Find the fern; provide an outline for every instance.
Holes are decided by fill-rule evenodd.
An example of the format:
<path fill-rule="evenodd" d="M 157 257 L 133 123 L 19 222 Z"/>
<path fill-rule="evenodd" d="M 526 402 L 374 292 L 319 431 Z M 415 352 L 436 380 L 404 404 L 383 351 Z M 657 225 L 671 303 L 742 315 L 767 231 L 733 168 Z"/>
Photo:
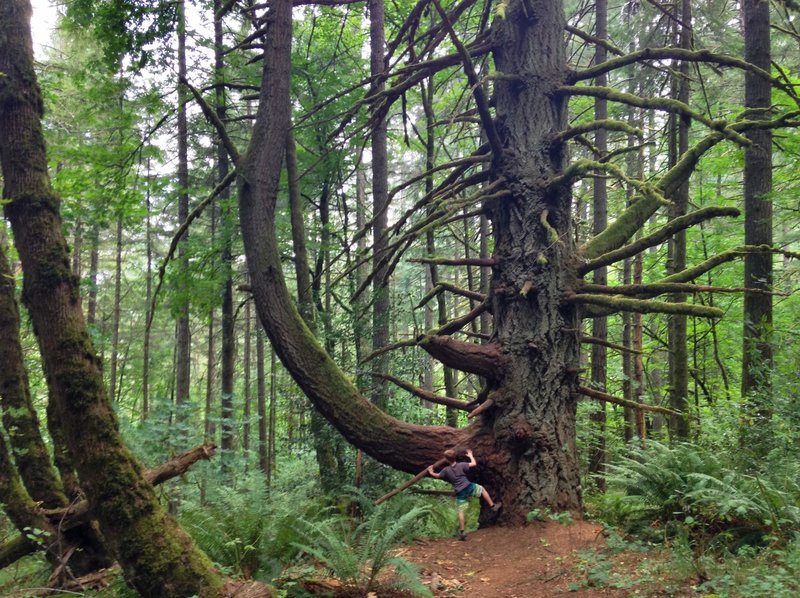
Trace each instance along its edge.
<path fill-rule="evenodd" d="M 636 448 L 627 456 L 609 467 L 608 483 L 613 489 L 603 505 L 620 520 L 627 523 L 678 522 L 693 527 L 696 533 L 724 533 L 741 537 L 767 533 L 782 534 L 800 529 L 800 487 L 797 476 L 774 476 L 766 475 L 758 476 L 743 472 L 734 465 L 723 463 L 716 453 L 694 445 L 680 443 L 670 448 L 652 441 L 646 449 Z"/>
<path fill-rule="evenodd" d="M 391 549 L 408 537 L 416 522 L 428 512 L 428 506 L 416 506 L 399 514 L 398 505 L 402 503 L 380 505 L 364 515 L 365 519 L 353 528 L 347 518 L 341 516 L 313 523 L 302 521 L 297 524 L 306 541 L 296 543 L 295 546 L 323 564 L 332 575 L 351 587 L 366 592 L 374 589 L 379 575 L 390 566 L 394 566 L 396 575 L 405 587 L 415 586 L 417 592 L 424 588 L 418 581 L 418 577 L 408 577 L 414 570 L 412 566 L 391 553 Z"/>

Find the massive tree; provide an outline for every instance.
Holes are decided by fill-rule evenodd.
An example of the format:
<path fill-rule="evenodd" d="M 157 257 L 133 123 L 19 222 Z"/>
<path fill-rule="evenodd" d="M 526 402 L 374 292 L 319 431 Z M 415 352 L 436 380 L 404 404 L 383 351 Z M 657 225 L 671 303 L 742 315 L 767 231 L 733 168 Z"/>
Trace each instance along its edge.
<path fill-rule="evenodd" d="M 575 408 L 581 394 L 620 403 L 619 399 L 581 385 L 579 355 L 581 318 L 627 311 L 719 318 L 722 311 L 693 303 L 678 304 L 654 299 L 661 294 L 698 292 L 691 281 L 715 266 L 753 251 L 770 251 L 770 247 L 738 247 L 649 285 L 610 287 L 585 283 L 582 276 L 666 241 L 672 235 L 713 217 L 737 215 L 736 207 L 707 207 L 670 220 L 631 243 L 635 235 L 684 185 L 705 153 L 721 142 L 748 147 L 743 131 L 791 124 L 786 114 L 771 120 L 716 121 L 682 101 L 668 98 L 646 98 L 584 83 L 632 64 L 661 68 L 681 60 L 743 70 L 780 87 L 770 74 L 737 58 L 682 48 L 648 48 L 625 53 L 570 26 L 569 31 L 592 43 L 604 44 L 616 57 L 580 70 L 568 67 L 563 8 L 560 1 L 507 0 L 495 6 L 493 24 L 487 29 L 491 9 L 469 1 L 443 6 L 439 0 L 423 0 L 413 7 L 387 47 L 387 89 L 381 92 L 370 91 L 388 105 L 401 101 L 405 92 L 433 73 L 460 68 L 472 105 L 448 118 L 477 123 L 482 141 L 472 153 L 434 167 L 440 182 L 387 229 L 385 257 L 378 264 L 393 267 L 407 248 L 433 226 L 448 222 L 465 209 L 488 216 L 492 224 L 493 252 L 489 260 L 421 260 L 431 263 L 492 266 L 492 283 L 483 306 L 494 315 L 494 330 L 488 343 L 478 344 L 455 338 L 455 334 L 482 310 L 422 335 L 414 343 L 445 364 L 482 377 L 485 386 L 473 402 L 461 404 L 474 421 L 466 428 L 413 425 L 394 419 L 364 399 L 314 338 L 298 313 L 284 279 L 275 229 L 275 212 L 286 136 L 290 126 L 290 99 L 292 19 L 291 0 L 273 1 L 266 29 L 263 75 L 259 106 L 249 147 L 237 160 L 240 215 L 254 297 L 259 316 L 281 360 L 317 408 L 351 442 L 386 464 L 412 473 L 437 460 L 445 447 L 472 446 L 481 464 L 479 476 L 506 505 L 500 521 L 519 524 L 532 507 L 546 505 L 558 510 L 580 508 L 581 496 L 575 442 Z M 644 181 L 628 177 L 612 156 L 569 162 L 568 141 L 599 128 L 638 135 L 628 123 L 607 119 L 571 126 L 567 110 L 571 97 L 588 96 L 690 118 L 707 130 L 655 179 Z M 638 198 L 606 228 L 580 247 L 574 239 L 571 188 L 575 181 L 601 173 L 634 187 Z M 476 62 L 492 55 L 491 96 L 487 96 Z M 421 17 L 427 8 L 434 16 L 427 27 Z M 792 102 L 796 99 L 790 88 L 782 86 Z"/>

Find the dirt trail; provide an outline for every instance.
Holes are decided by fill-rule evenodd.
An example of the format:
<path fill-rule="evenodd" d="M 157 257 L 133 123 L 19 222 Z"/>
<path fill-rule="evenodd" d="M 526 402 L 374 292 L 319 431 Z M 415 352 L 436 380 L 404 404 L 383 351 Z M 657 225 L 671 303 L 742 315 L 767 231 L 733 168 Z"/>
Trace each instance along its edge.
<path fill-rule="evenodd" d="M 487 528 L 470 533 L 466 542 L 456 539 L 424 540 L 402 549 L 399 555 L 420 567 L 424 581 L 434 592 L 435 596 L 464 596 L 486 598 L 534 598 L 567 594 L 574 597 L 627 597 L 631 592 L 622 589 L 586 588 L 584 574 L 574 566 L 580 560 L 577 551 L 584 549 L 601 549 L 605 544 L 599 525 L 578 521 L 566 526 L 555 522 L 535 522 L 524 528 Z"/>

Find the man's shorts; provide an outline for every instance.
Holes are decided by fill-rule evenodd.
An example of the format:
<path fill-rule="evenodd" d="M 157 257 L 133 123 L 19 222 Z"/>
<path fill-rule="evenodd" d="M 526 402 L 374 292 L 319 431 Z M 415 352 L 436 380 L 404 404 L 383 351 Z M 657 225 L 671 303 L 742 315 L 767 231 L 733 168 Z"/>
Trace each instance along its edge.
<path fill-rule="evenodd" d="M 455 498 L 458 511 L 463 511 L 467 509 L 470 497 L 480 498 L 483 491 L 483 487 L 475 483 L 471 483 L 468 487 L 458 493 Z"/>

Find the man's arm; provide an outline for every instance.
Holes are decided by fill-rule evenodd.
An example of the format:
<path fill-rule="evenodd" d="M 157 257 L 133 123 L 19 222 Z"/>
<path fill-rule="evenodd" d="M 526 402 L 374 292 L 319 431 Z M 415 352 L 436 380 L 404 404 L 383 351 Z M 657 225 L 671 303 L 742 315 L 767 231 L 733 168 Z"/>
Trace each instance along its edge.
<path fill-rule="evenodd" d="M 441 479 L 442 476 L 438 473 L 437 473 L 433 470 L 433 466 L 429 466 L 427 469 L 429 475 L 435 478 L 440 479 Z"/>
<path fill-rule="evenodd" d="M 470 448 L 466 452 L 466 456 L 468 457 L 469 461 L 469 467 L 471 468 L 476 466 L 478 464 L 477 463 Z"/>

